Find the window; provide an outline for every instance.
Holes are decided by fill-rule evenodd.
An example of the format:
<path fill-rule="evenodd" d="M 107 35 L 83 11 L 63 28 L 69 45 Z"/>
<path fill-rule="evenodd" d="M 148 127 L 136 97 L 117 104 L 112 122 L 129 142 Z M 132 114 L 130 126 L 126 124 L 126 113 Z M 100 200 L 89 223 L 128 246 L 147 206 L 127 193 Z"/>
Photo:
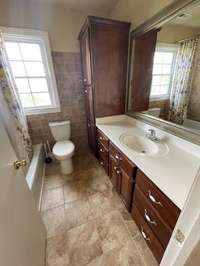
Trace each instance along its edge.
<path fill-rule="evenodd" d="M 156 49 L 154 56 L 153 74 L 152 81 L 151 92 L 150 96 L 151 100 L 153 99 L 157 100 L 158 99 L 164 99 L 169 98 L 170 94 L 171 86 L 173 75 L 175 59 L 176 58 L 177 46 L 175 45 L 164 44 L 160 44 Z"/>
<path fill-rule="evenodd" d="M 35 31 L 25 31 L 20 30 L 4 29 L 3 34 L 7 61 L 15 81 L 17 87 L 17 91 L 23 107 L 26 113 L 30 114 L 39 113 L 56 112 L 60 111 L 58 96 L 50 51 L 47 33 Z"/>

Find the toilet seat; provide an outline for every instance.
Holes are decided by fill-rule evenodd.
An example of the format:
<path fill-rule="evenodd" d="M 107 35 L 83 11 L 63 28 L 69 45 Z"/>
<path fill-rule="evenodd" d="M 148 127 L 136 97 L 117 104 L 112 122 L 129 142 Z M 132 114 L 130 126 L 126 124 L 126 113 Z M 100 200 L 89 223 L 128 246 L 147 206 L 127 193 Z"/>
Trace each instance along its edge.
<path fill-rule="evenodd" d="M 68 158 L 71 158 L 72 157 L 74 153 L 75 146 L 72 141 L 67 140 L 65 141 L 58 141 L 53 147 L 53 155 L 54 155 L 56 159 L 60 160 L 64 160 Z"/>

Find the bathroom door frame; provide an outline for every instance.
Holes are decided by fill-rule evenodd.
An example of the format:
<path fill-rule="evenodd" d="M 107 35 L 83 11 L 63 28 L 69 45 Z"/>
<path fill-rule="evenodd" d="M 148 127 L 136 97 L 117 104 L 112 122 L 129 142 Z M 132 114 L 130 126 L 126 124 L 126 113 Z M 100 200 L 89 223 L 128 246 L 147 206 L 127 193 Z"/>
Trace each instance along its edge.
<path fill-rule="evenodd" d="M 162 260 L 160 266 L 183 266 L 196 245 L 200 239 L 200 202 L 199 198 L 200 192 L 200 168 L 195 179 L 191 188 L 184 206 L 182 210 L 174 230 L 171 238 L 164 255 Z M 180 232 L 180 230 L 184 237 L 183 242 L 181 243 L 177 241 L 178 232 Z"/>

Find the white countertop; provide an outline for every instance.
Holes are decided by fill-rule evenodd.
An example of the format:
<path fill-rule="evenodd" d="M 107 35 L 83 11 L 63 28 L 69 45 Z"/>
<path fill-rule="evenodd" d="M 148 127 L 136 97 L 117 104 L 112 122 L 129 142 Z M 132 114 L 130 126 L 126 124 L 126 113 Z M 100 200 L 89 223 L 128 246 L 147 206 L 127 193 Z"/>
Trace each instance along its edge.
<path fill-rule="evenodd" d="M 96 125 L 123 153 L 147 175 L 149 179 L 160 188 L 160 190 L 170 198 L 175 205 L 182 209 L 186 200 L 188 194 L 196 175 L 200 164 L 200 146 L 193 144 L 168 133 L 159 129 L 155 128 L 133 118 L 123 115 L 119 116 L 115 116 L 111 117 L 99 118 L 96 121 Z M 149 156 L 140 154 L 129 148 L 119 141 L 119 137 L 124 133 L 132 131 L 133 132 L 144 135 L 147 129 L 154 128 L 158 137 L 165 141 L 169 148 L 168 154 L 161 157 Z"/>

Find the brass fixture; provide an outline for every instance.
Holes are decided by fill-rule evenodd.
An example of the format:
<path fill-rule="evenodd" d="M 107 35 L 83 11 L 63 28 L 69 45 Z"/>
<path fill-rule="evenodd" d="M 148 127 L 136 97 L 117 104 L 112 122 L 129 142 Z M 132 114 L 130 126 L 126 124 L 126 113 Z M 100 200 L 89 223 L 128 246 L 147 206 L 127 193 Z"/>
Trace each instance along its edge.
<path fill-rule="evenodd" d="M 14 168 L 18 170 L 18 169 L 23 168 L 27 165 L 27 164 L 26 160 L 15 160 L 13 164 Z"/>

